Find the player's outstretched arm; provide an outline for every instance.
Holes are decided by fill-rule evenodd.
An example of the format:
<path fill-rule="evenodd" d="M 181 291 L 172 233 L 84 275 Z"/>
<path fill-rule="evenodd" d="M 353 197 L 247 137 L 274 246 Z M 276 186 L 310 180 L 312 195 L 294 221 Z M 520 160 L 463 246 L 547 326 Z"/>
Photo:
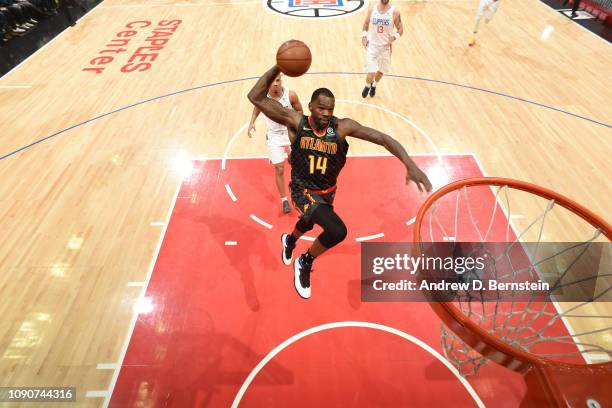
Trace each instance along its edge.
<path fill-rule="evenodd" d="M 285 108 L 276 100 L 267 97 L 267 93 L 270 86 L 281 71 L 277 64 L 262 76 L 248 94 L 248 99 L 263 113 L 269 118 L 275 122 L 282 124 L 296 131 L 301 119 L 301 113 Z"/>
<path fill-rule="evenodd" d="M 351 119 L 340 119 L 338 125 L 338 130 L 342 136 L 350 136 L 371 142 L 382 146 L 395 156 L 399 158 L 406 167 L 408 173 L 406 177 L 406 184 L 413 180 L 417 185 L 420 192 L 424 189 L 429 192 L 433 189 L 430 181 L 426 175 L 414 162 L 409 156 L 404 147 L 396 140 L 390 136 L 377 130 L 364 126 Z"/>

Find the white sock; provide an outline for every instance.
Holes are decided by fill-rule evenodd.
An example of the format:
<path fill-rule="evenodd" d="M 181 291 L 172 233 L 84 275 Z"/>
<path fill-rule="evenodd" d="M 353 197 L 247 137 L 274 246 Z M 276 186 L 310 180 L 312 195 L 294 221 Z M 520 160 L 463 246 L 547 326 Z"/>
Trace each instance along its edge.
<path fill-rule="evenodd" d="M 373 81 L 371 85 L 373 88 L 376 87 L 376 81 Z"/>
<path fill-rule="evenodd" d="M 281 197 L 281 202 L 288 201 L 286 197 Z"/>

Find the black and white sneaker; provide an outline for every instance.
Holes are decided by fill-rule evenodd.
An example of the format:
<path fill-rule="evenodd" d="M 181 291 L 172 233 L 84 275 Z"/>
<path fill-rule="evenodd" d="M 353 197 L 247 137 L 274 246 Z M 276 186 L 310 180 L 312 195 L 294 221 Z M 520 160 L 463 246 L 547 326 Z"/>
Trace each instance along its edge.
<path fill-rule="evenodd" d="M 369 93 L 370 97 L 374 97 L 376 93 L 376 86 L 371 86 L 370 91 L 369 89 Z"/>
<path fill-rule="evenodd" d="M 286 266 L 291 265 L 292 257 L 292 253 L 296 245 L 295 242 L 292 244 L 290 244 L 289 239 L 289 234 L 282 234 L 281 238 L 282 246 L 282 256 L 281 254 L 282 261 Z"/>
<path fill-rule="evenodd" d="M 363 98 L 366 98 L 367 97 L 370 90 L 371 89 L 367 86 L 365 86 L 364 89 L 363 89 L 361 94 Z"/>
<path fill-rule="evenodd" d="M 310 278 L 312 265 L 312 261 L 308 261 L 306 258 L 306 253 L 295 260 L 294 265 L 294 285 L 298 295 L 304 299 L 309 299 L 311 296 L 311 291 Z"/>

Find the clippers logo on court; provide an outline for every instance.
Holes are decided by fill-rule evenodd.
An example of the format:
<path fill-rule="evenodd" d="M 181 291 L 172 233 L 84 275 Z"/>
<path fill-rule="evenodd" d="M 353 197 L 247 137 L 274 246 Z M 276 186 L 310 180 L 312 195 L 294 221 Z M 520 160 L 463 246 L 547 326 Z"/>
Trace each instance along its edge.
<path fill-rule="evenodd" d="M 364 4 L 364 0 L 263 0 L 264 4 L 271 10 L 289 17 L 304 18 L 330 18 L 344 16 L 357 11 L 361 9 Z"/>

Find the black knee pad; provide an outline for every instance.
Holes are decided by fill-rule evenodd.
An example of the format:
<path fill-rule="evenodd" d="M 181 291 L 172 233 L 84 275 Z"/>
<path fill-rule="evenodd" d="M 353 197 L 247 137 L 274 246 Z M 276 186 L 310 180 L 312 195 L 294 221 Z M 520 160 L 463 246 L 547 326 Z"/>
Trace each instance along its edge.
<path fill-rule="evenodd" d="M 319 237 L 321 244 L 327 248 L 330 248 L 338 244 L 343 241 L 346 237 L 347 231 L 346 227 L 342 221 L 339 223 L 335 223 L 327 227 L 324 231 Z"/>
<path fill-rule="evenodd" d="M 299 231 L 303 233 L 307 232 L 313 229 L 315 224 L 311 221 L 306 221 L 302 218 L 300 218 L 296 224 L 295 228 Z"/>
<path fill-rule="evenodd" d="M 346 238 L 347 232 L 345 224 L 333 210 L 332 206 L 324 205 L 320 205 L 313 214 L 313 221 L 324 229 L 323 233 L 318 238 L 320 243 L 327 248 L 331 248 L 341 242 Z"/>

